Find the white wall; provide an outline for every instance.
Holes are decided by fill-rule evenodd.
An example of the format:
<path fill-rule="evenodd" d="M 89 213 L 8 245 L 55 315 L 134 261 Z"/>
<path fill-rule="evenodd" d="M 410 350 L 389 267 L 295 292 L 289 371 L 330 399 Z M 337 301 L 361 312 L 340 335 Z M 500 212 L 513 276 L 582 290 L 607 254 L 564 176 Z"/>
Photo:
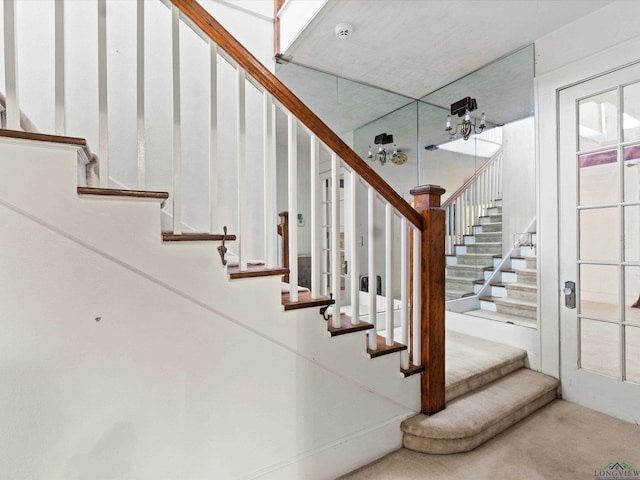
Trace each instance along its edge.
<path fill-rule="evenodd" d="M 6 478 L 71 479 L 104 478 L 255 478 L 296 479 L 334 478 L 401 446 L 400 421 L 419 408 L 419 377 L 401 378 L 397 354 L 369 361 L 364 354 L 365 339 L 362 333 L 330 339 L 316 309 L 282 313 L 278 278 L 228 282 L 213 244 L 161 245 L 158 203 L 76 198 L 76 152 L 70 149 L 6 140 L 0 142 L 0 220 L 3 226 L 3 247 L 0 251 L 0 367 L 0 421 L 6 434 L 0 439 L 0 469 Z M 36 178 L 39 194 L 31 196 Z"/>
<path fill-rule="evenodd" d="M 535 150 L 535 124 L 534 117 L 525 119 L 507 124 L 503 127 L 503 176 L 502 189 L 503 235 L 502 242 L 503 254 L 507 253 L 514 244 L 514 234 L 523 233 L 532 220 L 536 215 Z"/>

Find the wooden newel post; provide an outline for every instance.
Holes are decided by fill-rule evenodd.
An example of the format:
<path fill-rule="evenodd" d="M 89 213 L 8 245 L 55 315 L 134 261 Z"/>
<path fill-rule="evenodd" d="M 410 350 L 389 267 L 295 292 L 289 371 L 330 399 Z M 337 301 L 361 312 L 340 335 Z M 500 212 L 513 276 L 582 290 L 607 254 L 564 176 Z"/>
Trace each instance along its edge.
<path fill-rule="evenodd" d="M 277 232 L 281 237 L 281 259 L 283 268 L 289 268 L 289 229 L 288 212 L 284 211 L 279 213 L 280 223 L 277 227 Z M 283 283 L 289 283 L 289 274 L 285 274 L 282 278 Z"/>
<path fill-rule="evenodd" d="M 414 208 L 422 215 L 423 225 L 421 252 L 422 257 L 421 264 L 421 349 L 422 363 L 425 367 L 425 371 L 422 375 L 422 389 L 421 410 L 423 414 L 431 415 L 445 408 L 445 212 L 441 205 L 441 196 L 446 192 L 442 187 L 433 185 L 416 186 L 410 193 L 414 196 Z"/>

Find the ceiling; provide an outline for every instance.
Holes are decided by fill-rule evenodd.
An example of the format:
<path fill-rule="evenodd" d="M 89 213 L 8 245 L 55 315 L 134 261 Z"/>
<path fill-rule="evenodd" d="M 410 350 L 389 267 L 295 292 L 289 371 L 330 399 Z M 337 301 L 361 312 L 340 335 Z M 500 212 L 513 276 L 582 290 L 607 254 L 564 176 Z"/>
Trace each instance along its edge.
<path fill-rule="evenodd" d="M 295 63 L 418 99 L 476 70 L 505 55 L 533 42 L 542 36 L 612 2 L 612 0 L 329 0 L 325 6 L 284 53 L 292 55 Z M 341 40 L 335 34 L 335 25 L 346 22 L 353 26 L 353 34 Z"/>

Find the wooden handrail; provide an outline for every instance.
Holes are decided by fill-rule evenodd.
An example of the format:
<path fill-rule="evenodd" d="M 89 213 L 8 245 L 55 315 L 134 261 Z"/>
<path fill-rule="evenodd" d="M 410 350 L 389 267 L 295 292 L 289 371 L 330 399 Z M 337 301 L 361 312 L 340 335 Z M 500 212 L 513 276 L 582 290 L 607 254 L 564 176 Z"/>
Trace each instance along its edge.
<path fill-rule="evenodd" d="M 402 215 L 422 231 L 423 227 L 422 216 L 390 186 L 343 141 L 314 113 L 285 86 L 280 80 L 259 61 L 223 27 L 195 0 L 171 0 L 173 4 L 261 85 L 281 104 L 294 115 L 330 149 L 334 152 L 354 171 L 367 183 L 373 188 Z"/>
<path fill-rule="evenodd" d="M 479 177 L 483 172 L 487 170 L 492 163 L 497 160 L 502 153 L 502 151 L 495 155 L 482 165 L 475 173 L 442 204 L 442 209 L 450 205 Z"/>

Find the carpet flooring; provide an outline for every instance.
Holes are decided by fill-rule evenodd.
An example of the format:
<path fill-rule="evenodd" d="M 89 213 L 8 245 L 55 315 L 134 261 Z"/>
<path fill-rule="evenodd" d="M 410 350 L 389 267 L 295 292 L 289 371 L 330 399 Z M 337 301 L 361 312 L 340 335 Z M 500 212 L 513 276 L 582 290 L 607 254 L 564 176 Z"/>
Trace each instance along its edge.
<path fill-rule="evenodd" d="M 630 467 L 640 472 L 640 427 L 569 402 L 558 400 L 553 402 L 471 452 L 448 455 L 430 455 L 400 449 L 373 463 L 340 478 L 347 480 L 419 480 L 458 479 L 493 480 L 497 479 L 558 480 L 592 480 L 596 478 L 611 478 L 606 470 Z M 630 473 L 615 478 L 640 479 L 640 473 Z M 617 461 L 622 467 L 615 466 Z"/>

